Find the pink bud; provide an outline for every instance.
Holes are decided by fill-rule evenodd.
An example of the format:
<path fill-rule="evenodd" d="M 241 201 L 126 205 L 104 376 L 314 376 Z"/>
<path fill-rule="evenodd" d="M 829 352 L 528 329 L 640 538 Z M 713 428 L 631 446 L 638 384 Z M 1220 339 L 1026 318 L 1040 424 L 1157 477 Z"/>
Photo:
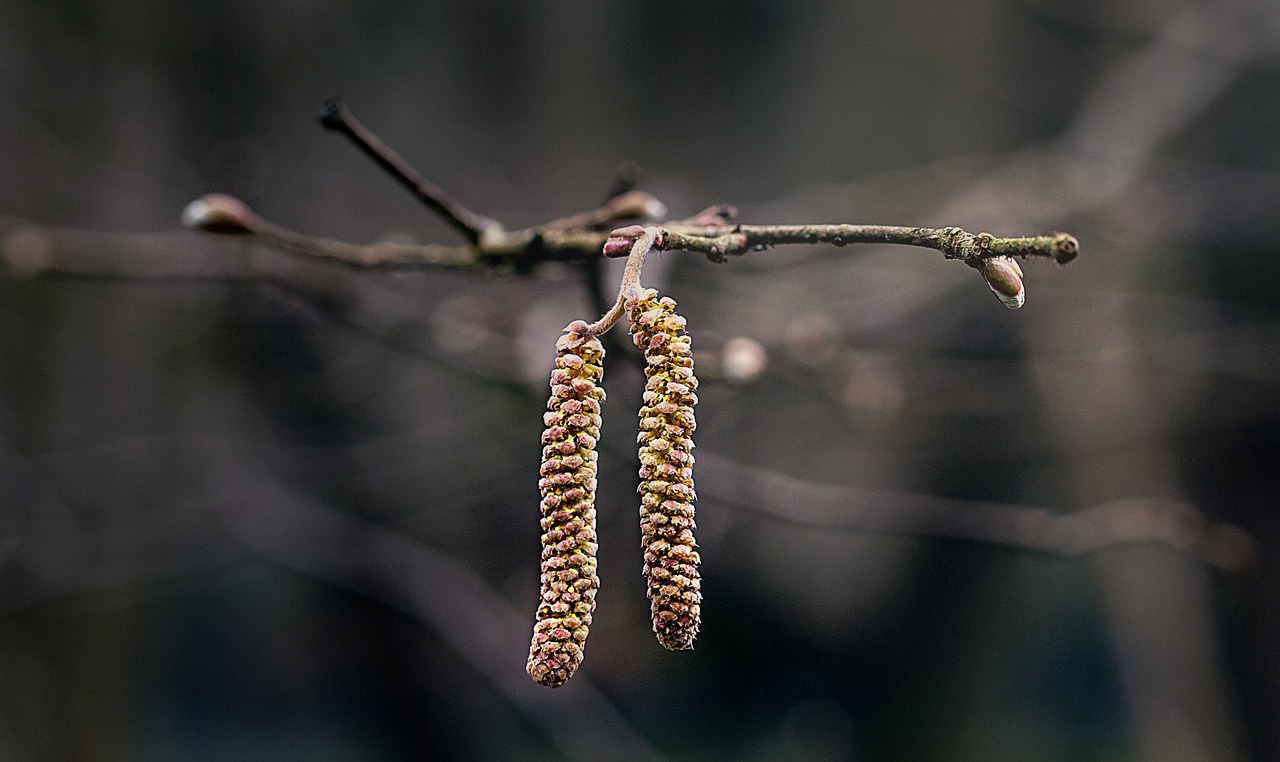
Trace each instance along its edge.
<path fill-rule="evenodd" d="M 614 258 L 628 255 L 634 242 L 629 239 L 610 237 L 606 241 L 603 247 L 603 254 L 605 257 Z"/>
<path fill-rule="evenodd" d="M 643 226 L 634 224 L 615 229 L 610 233 L 610 237 L 623 238 L 634 240 L 638 239 L 644 235 L 645 231 Z"/>

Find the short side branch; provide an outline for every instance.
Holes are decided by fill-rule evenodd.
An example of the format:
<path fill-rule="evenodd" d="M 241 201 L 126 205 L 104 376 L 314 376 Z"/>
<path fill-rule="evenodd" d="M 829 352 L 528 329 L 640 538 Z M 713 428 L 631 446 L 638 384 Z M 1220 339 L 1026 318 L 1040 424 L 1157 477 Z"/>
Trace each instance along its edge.
<path fill-rule="evenodd" d="M 189 203 L 182 213 L 182 221 L 189 228 L 212 233 L 253 236 L 270 246 L 299 254 L 336 261 L 349 266 L 363 268 L 422 266 L 464 267 L 480 262 L 480 251 L 473 246 L 418 245 L 386 242 L 358 245 L 332 239 L 309 236 L 279 226 L 262 219 L 240 200 L 224 194 L 209 194 Z"/>
<path fill-rule="evenodd" d="M 332 97 L 326 103 L 319 117 L 320 123 L 327 128 L 343 134 L 385 171 L 389 173 L 423 203 L 442 217 L 471 243 L 475 245 L 486 231 L 497 226 L 496 222 L 468 209 L 440 188 L 422 178 L 402 157 L 356 120 L 341 100 Z"/>
<path fill-rule="evenodd" d="M 612 196 L 598 208 L 577 214 L 557 219 L 539 226 L 545 231 L 562 230 L 604 230 L 630 220 L 654 221 L 663 218 L 667 212 L 665 205 L 649 193 L 637 190 L 629 190 Z"/>

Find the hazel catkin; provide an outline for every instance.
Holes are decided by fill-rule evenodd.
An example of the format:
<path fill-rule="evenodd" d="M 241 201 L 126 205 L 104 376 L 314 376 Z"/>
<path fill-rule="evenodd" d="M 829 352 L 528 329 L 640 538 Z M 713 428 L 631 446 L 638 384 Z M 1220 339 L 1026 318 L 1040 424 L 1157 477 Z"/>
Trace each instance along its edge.
<path fill-rule="evenodd" d="M 542 546 L 541 591 L 527 669 L 534 681 L 552 688 L 565 684 L 581 662 L 598 588 L 595 496 L 597 465 L 596 443 L 600 433 L 604 347 L 596 337 L 587 334 L 586 322 L 574 321 L 557 342 L 556 366 L 550 377 L 551 394 L 544 417 L 543 450 L 540 474 Z"/>
<path fill-rule="evenodd" d="M 701 596 L 697 546 L 693 536 L 695 492 L 692 479 L 694 415 L 697 383 L 684 318 L 675 312 L 676 303 L 649 288 L 633 294 L 625 303 L 635 343 L 646 359 L 646 384 L 639 413 L 640 512 L 644 566 L 655 634 L 662 645 L 670 650 L 691 649 L 699 629 Z"/>

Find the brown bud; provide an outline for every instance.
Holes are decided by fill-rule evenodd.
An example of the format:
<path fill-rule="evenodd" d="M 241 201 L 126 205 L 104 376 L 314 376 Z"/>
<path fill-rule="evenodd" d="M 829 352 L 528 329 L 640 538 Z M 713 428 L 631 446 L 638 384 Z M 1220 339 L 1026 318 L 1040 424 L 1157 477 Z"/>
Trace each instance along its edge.
<path fill-rule="evenodd" d="M 253 214 L 243 202 L 231 196 L 223 194 L 208 194 L 188 204 L 182 213 L 181 218 L 184 225 L 189 228 L 206 232 L 224 234 L 243 234 L 251 232 L 250 227 Z"/>
<path fill-rule="evenodd" d="M 1025 300 L 1021 268 L 1014 259 L 1007 257 L 991 257 L 984 260 L 981 272 L 990 289 L 1003 304 L 1010 309 L 1017 309 L 1021 307 Z"/>

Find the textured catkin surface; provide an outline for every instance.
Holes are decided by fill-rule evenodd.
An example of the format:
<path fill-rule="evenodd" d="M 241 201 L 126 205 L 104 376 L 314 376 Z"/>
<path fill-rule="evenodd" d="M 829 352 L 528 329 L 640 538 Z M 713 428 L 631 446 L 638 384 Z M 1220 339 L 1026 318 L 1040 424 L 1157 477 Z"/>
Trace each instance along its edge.
<path fill-rule="evenodd" d="M 540 479 L 542 544 L 541 594 L 527 668 L 534 681 L 554 688 L 567 682 L 581 662 L 598 589 L 595 497 L 597 465 L 596 443 L 599 438 L 604 349 L 597 338 L 584 335 L 586 324 L 580 321 L 572 322 L 557 343 L 556 367 L 550 378 L 551 394 L 544 417 L 543 454 Z"/>
<path fill-rule="evenodd" d="M 695 494 L 692 477 L 695 391 L 697 387 L 685 319 L 675 312 L 676 303 L 648 288 L 628 299 L 626 306 L 634 341 L 646 358 L 646 385 L 639 414 L 640 514 L 645 576 L 647 580 L 654 630 L 661 645 L 672 650 L 692 648 L 699 629 L 701 597 L 697 547 L 693 534 Z"/>

